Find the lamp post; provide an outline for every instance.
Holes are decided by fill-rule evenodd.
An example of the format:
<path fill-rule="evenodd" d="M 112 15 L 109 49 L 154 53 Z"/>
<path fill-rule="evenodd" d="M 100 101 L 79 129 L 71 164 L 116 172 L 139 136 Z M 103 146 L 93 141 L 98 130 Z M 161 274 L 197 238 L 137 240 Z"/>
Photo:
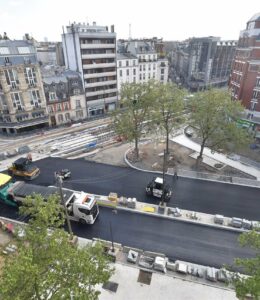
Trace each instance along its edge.
<path fill-rule="evenodd" d="M 111 219 L 109 222 L 110 231 L 111 239 L 112 247 L 111 252 L 113 253 L 115 252 L 114 243 L 113 233 Z M 117 210 L 115 208 L 114 210 L 113 208 L 112 213 L 116 215 L 117 214 Z"/>
<path fill-rule="evenodd" d="M 69 231 L 70 236 L 70 240 L 73 240 L 73 234 L 71 224 L 69 218 L 67 209 L 64 199 L 62 188 L 62 177 L 58 175 L 57 174 L 57 179 L 58 179 L 60 195 L 62 204 L 64 207 L 66 219 Z"/>

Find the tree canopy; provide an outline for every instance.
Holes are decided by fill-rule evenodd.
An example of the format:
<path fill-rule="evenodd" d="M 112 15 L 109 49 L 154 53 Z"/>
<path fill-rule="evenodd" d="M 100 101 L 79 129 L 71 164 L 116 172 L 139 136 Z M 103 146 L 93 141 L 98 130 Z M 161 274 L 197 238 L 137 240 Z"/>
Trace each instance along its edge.
<path fill-rule="evenodd" d="M 179 127 L 182 122 L 183 118 L 181 114 L 184 108 L 184 102 L 185 90 L 179 88 L 176 84 L 170 83 L 165 84 L 159 83 L 156 86 L 156 100 L 154 104 L 153 112 L 152 116 L 153 124 L 157 125 L 163 130 L 165 134 L 166 146 L 166 153 L 169 154 L 169 136 L 173 129 Z"/>
<path fill-rule="evenodd" d="M 21 207 L 21 212 L 30 215 L 30 219 L 29 224 L 23 227 L 25 234 L 23 238 L 18 241 L 18 246 L 17 253 L 8 257 L 4 265 L 0 279 L 0 299 L 10 300 L 47 299 L 98 299 L 99 292 L 96 289 L 96 285 L 107 281 L 111 275 L 113 271 L 110 266 L 108 257 L 104 255 L 103 248 L 101 245 L 89 246 L 82 248 L 78 248 L 70 242 L 68 234 L 62 227 L 64 224 L 64 213 L 58 196 L 54 195 L 49 197 L 48 201 L 44 201 L 40 195 L 35 195 L 25 200 L 25 205 Z"/>
<path fill-rule="evenodd" d="M 123 109 L 119 109 L 115 111 L 113 115 L 114 121 L 115 129 L 118 134 L 123 136 L 127 138 L 127 140 L 135 142 L 135 149 L 136 157 L 139 158 L 139 150 L 138 146 L 139 140 L 141 136 L 150 110 L 155 100 L 156 94 L 154 88 L 154 81 L 150 81 L 147 83 L 127 83 L 122 85 L 121 92 L 121 104 L 123 105 Z"/>
<path fill-rule="evenodd" d="M 243 272 L 249 275 L 249 277 L 235 276 L 233 281 L 235 288 L 237 297 L 240 299 L 244 299 L 247 295 L 251 295 L 256 300 L 260 298 L 260 233 L 256 231 L 251 231 L 247 233 L 243 233 L 239 238 L 240 245 L 244 247 L 247 246 L 251 247 L 252 249 L 256 251 L 256 256 L 252 258 L 243 259 L 239 258 L 235 260 L 236 265 L 242 268 Z"/>
<path fill-rule="evenodd" d="M 191 102 L 191 112 L 190 117 L 192 126 L 194 126 L 201 141 L 201 149 L 198 158 L 202 158 L 203 151 L 205 147 L 209 147 L 213 151 L 217 151 L 220 149 L 230 149 L 230 147 L 236 148 L 241 148 L 248 144 L 250 141 L 249 133 L 244 129 L 239 127 L 237 123 L 243 108 L 239 102 L 231 100 L 230 94 L 228 92 L 216 89 L 211 89 L 202 92 L 196 93 Z"/>

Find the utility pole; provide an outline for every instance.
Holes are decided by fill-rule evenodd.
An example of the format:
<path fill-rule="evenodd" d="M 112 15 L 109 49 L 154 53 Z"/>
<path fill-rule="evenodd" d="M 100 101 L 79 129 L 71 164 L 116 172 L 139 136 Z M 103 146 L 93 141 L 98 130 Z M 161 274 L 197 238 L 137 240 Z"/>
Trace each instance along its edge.
<path fill-rule="evenodd" d="M 164 206 L 165 190 L 165 171 L 166 167 L 167 155 L 166 151 L 164 148 L 164 153 L 163 168 L 163 183 L 162 192 L 161 201 L 160 205 L 163 206 Z"/>
<path fill-rule="evenodd" d="M 70 221 L 69 218 L 67 208 L 64 200 L 62 188 L 62 177 L 58 175 L 57 178 L 58 179 L 60 195 L 62 204 L 64 207 L 66 219 L 69 231 L 70 236 L 70 240 L 73 240 L 73 234 Z"/>

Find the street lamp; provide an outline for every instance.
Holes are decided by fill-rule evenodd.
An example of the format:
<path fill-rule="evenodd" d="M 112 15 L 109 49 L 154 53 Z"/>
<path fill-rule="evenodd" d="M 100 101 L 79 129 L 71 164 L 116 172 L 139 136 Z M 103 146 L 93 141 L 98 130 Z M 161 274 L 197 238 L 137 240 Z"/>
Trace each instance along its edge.
<path fill-rule="evenodd" d="M 112 249 L 111 250 L 113 254 L 115 252 L 114 243 L 113 235 L 112 226 L 111 220 L 109 220 L 110 234 L 111 235 Z M 114 210 L 113 208 L 112 213 L 116 215 L 117 214 L 117 210 L 115 208 Z"/>
<path fill-rule="evenodd" d="M 70 236 L 70 240 L 73 240 L 73 234 L 71 224 L 69 218 L 67 209 L 66 204 L 64 200 L 64 198 L 62 188 L 62 177 L 58 175 L 57 174 L 57 179 L 58 179 L 60 195 L 62 204 L 64 207 L 66 219 L 69 231 Z"/>

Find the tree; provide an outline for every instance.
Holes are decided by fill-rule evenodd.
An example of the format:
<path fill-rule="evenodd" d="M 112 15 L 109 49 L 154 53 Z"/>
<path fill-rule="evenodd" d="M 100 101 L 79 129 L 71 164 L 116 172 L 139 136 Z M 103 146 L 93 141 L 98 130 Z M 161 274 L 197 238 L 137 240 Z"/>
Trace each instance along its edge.
<path fill-rule="evenodd" d="M 204 148 L 209 147 L 213 151 L 217 151 L 220 149 L 224 149 L 228 150 L 231 145 L 237 148 L 241 148 L 248 144 L 250 141 L 249 135 L 247 131 L 238 127 L 237 121 L 243 108 L 239 102 L 231 100 L 230 94 L 228 92 L 216 89 L 211 89 L 206 91 L 197 93 L 191 101 L 191 124 L 197 129 L 198 136 L 201 140 L 201 147 L 198 159 L 202 158 Z"/>
<path fill-rule="evenodd" d="M 123 110 L 116 110 L 113 115 L 114 123 L 116 132 L 120 135 L 124 136 L 130 141 L 134 141 L 135 145 L 135 153 L 137 160 L 139 157 L 139 151 L 138 144 L 143 130 L 150 110 L 155 100 L 154 82 L 150 81 L 151 82 L 140 84 L 142 83 L 127 83 L 122 86 L 121 93 L 121 102 L 123 106 Z"/>
<path fill-rule="evenodd" d="M 256 251 L 256 255 L 254 258 L 240 259 L 241 258 L 235 259 L 236 266 L 242 267 L 245 274 L 249 274 L 249 277 L 240 276 L 236 274 L 233 279 L 233 283 L 235 287 L 237 297 L 240 299 L 245 299 L 246 295 L 250 295 L 256 300 L 260 298 L 260 233 L 256 231 L 250 231 L 239 236 L 239 241 L 241 246 L 246 247 L 244 246 L 248 246 Z"/>
<path fill-rule="evenodd" d="M 157 86 L 157 95 L 154 107 L 154 112 L 153 116 L 154 124 L 158 124 L 165 133 L 166 141 L 166 154 L 169 154 L 169 136 L 173 129 L 179 126 L 181 122 L 182 118 L 181 113 L 184 108 L 184 102 L 185 90 L 181 89 L 175 84 L 170 83 L 164 84 L 159 83 Z"/>
<path fill-rule="evenodd" d="M 109 260 L 104 254 L 102 246 L 98 244 L 92 247 L 79 248 L 69 242 L 69 237 L 67 233 L 61 226 L 64 225 L 64 213 L 59 203 L 59 199 L 57 195 L 52 196 L 45 202 L 40 195 L 34 195 L 34 200 L 30 197 L 25 201 L 25 205 L 19 210 L 23 213 L 30 214 L 30 220 L 28 225 L 24 227 L 25 235 L 18 243 L 18 247 L 17 254 L 12 256 L 8 257 L 3 269 L 0 279 L 0 299 L 12 300 L 43 299 L 97 299 L 99 292 L 94 289 L 96 285 L 107 281 L 111 275 L 113 271 L 109 265 Z"/>

